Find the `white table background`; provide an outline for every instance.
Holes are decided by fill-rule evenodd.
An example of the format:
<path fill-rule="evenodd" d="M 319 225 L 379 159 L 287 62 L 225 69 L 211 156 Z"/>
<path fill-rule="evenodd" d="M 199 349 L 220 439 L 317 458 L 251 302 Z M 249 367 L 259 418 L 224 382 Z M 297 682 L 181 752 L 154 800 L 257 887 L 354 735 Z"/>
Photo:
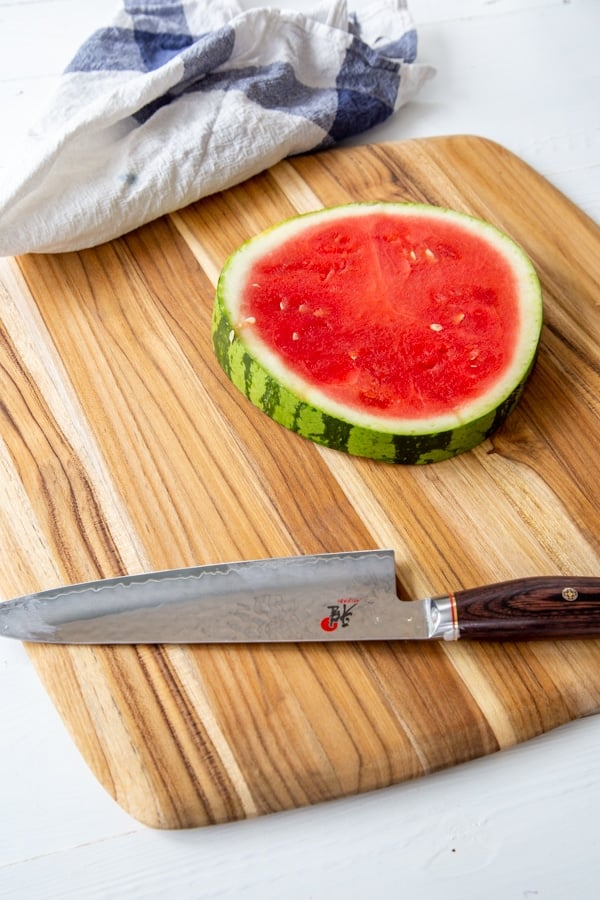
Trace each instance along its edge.
<path fill-rule="evenodd" d="M 459 900 L 596 900 L 600 895 L 600 716 L 570 724 L 519 747 L 397 787 L 320 806 L 219 827 L 171 832 L 149 830 L 124 813 L 97 783 L 78 754 L 19 643 L 4 641 L 0 646 L 0 897 L 20 900 L 110 898 L 221 898 L 298 900 L 407 898 Z M 411 0 L 410 7 L 419 29 L 420 59 L 435 65 L 438 71 L 410 108 L 353 142 L 362 143 L 453 133 L 474 133 L 499 141 L 543 174 L 594 219 L 600 222 L 600 2 L 596 0 Z M 18 152 L 18 138 L 35 116 L 81 41 L 113 16 L 115 0 L 0 0 L 0 172 Z M 312 2 L 285 0 L 277 5 L 310 11 Z M 369 0 L 356 0 L 349 8 L 360 9 Z"/>

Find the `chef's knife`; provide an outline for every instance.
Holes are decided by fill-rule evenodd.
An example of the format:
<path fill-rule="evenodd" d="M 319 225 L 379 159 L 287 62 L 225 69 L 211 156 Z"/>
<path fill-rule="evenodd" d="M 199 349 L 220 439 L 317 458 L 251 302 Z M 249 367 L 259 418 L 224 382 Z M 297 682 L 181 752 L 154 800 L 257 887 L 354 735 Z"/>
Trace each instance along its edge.
<path fill-rule="evenodd" d="M 503 640 L 600 636 L 600 577 L 530 577 L 413 601 L 402 601 L 397 597 L 394 552 L 389 549 L 234 562 L 112 578 L 47 590 L 0 603 L 0 635 L 28 641 L 66 644 L 212 643 L 455 639 L 460 638 Z"/>

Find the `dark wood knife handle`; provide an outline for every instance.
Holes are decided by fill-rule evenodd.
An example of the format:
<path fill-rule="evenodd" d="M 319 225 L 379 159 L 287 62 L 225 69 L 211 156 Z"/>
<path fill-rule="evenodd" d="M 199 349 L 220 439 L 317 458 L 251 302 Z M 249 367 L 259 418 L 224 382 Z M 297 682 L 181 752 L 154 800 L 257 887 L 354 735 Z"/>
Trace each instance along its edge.
<path fill-rule="evenodd" d="M 555 577 L 549 576 L 519 579 L 482 587 L 458 591 L 454 594 L 459 637 L 478 640 L 525 640 L 600 636 L 600 577 Z"/>

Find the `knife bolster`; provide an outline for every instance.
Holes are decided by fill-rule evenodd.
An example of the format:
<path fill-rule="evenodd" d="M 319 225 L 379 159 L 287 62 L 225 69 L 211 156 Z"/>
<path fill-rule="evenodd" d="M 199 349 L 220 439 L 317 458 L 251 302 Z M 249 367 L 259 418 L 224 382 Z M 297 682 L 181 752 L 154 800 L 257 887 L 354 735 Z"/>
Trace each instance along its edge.
<path fill-rule="evenodd" d="M 456 604 L 454 596 L 451 594 L 436 597 L 429 600 L 429 619 L 430 623 L 429 636 L 430 639 L 442 639 L 450 641 L 457 640 L 459 637 L 458 621 L 456 611 Z"/>

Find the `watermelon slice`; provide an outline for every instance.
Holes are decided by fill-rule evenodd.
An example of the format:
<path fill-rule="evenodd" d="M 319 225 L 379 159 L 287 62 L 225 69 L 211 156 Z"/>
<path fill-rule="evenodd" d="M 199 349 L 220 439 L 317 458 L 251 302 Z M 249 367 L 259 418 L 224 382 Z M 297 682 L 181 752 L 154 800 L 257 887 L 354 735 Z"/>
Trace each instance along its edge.
<path fill-rule="evenodd" d="M 217 358 L 229 378 L 257 406 L 278 423 L 317 443 L 353 454 L 395 463 L 418 464 L 444 460 L 476 446 L 498 428 L 517 402 L 534 362 L 542 325 L 541 287 L 531 262 L 512 240 L 484 221 L 453 211 L 420 204 L 358 203 L 308 213 L 276 225 L 242 245 L 226 262 L 218 282 L 213 320 L 213 343 Z"/>

